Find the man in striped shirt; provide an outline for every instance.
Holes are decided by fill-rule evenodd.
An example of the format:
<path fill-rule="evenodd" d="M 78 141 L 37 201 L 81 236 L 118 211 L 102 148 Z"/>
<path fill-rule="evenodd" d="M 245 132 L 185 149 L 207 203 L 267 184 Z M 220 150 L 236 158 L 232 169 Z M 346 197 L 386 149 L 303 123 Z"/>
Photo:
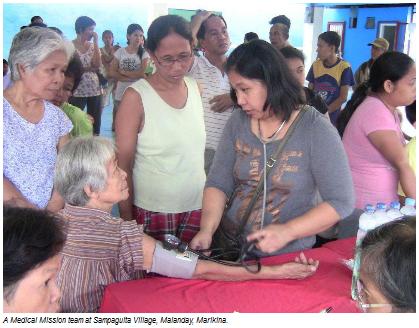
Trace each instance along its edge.
<path fill-rule="evenodd" d="M 189 75 L 196 79 L 201 87 L 204 112 L 204 117 L 206 133 L 205 160 L 205 170 L 207 175 L 211 166 L 217 146 L 222 134 L 224 127 L 232 112 L 233 108 L 233 102 L 230 96 L 230 86 L 228 78 L 224 71 L 223 67 L 227 58 L 226 54 L 231 44 L 226 23 L 223 17 L 219 16 L 207 11 L 200 11 L 193 17 L 191 25 L 192 33 L 195 36 L 204 52 L 204 56 L 195 56 L 194 60 L 190 69 Z"/>

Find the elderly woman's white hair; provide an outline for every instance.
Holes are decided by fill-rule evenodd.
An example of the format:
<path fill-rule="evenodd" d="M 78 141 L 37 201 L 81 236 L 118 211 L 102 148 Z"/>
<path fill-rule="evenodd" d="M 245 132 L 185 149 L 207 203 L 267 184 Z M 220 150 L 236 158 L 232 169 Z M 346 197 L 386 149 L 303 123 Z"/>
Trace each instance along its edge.
<path fill-rule="evenodd" d="M 18 64 L 31 69 L 32 70 L 40 63 L 48 57 L 53 51 L 61 50 L 66 54 L 68 61 L 74 52 L 74 47 L 70 41 L 64 39 L 57 33 L 49 28 L 37 27 L 27 27 L 17 33 L 13 39 L 8 61 L 11 72 L 11 79 L 14 81 L 20 80 L 20 76 L 18 68 Z"/>
<path fill-rule="evenodd" d="M 106 167 L 109 162 L 115 155 L 115 147 L 112 141 L 108 139 L 100 137 L 79 137 L 68 142 L 58 154 L 55 169 L 54 185 L 67 204 L 78 206 L 85 206 L 90 199 L 84 191 L 84 186 L 90 186 L 93 191 L 101 191 L 106 187 L 107 171 Z"/>

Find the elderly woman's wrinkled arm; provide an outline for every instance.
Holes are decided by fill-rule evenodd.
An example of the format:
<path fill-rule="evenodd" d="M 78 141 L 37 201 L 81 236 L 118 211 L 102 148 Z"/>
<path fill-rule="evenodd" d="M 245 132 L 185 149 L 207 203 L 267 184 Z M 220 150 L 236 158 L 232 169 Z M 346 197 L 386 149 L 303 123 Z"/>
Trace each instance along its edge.
<path fill-rule="evenodd" d="M 63 199 L 59 193 L 54 188 L 52 192 L 51 197 L 47 205 L 46 209 L 52 212 L 57 212 L 63 208 L 65 203 Z M 59 139 L 57 146 L 57 152 L 59 152 L 62 148 L 70 139 L 70 135 L 66 134 Z"/>
<path fill-rule="evenodd" d="M 50 211 L 55 213 L 64 208 L 64 204 L 65 204 L 64 200 L 58 192 L 57 192 L 54 188 L 50 199 L 47 205 L 46 209 Z"/>
<path fill-rule="evenodd" d="M 12 183 L 4 176 L 3 177 L 3 203 L 11 206 L 18 207 L 37 208 L 34 204 L 30 203 Z"/>
<path fill-rule="evenodd" d="M 217 280 L 226 281 L 237 281 L 263 279 L 303 279 L 315 273 L 319 265 L 319 261 L 309 258 L 307 260 L 302 252 L 295 260 L 296 261 L 277 265 L 267 266 L 262 266 L 260 272 L 256 273 L 252 273 L 248 271 L 243 267 L 239 267 L 229 266 L 205 260 L 198 260 L 198 261 L 191 279 Z M 146 271 L 152 268 L 154 252 L 156 245 L 156 240 L 149 236 L 144 235 L 143 242 L 143 251 L 144 263 L 143 267 Z"/>

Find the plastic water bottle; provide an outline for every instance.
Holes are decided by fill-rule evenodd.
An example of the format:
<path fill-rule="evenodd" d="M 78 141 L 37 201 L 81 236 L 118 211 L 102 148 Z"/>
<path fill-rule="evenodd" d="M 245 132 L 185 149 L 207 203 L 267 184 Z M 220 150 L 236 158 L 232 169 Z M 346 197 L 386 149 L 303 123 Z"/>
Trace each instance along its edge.
<path fill-rule="evenodd" d="M 398 201 L 394 201 L 390 203 L 389 209 L 387 212 L 387 216 L 390 222 L 391 221 L 392 221 L 402 217 L 403 215 L 400 211 L 400 204 Z"/>
<path fill-rule="evenodd" d="M 406 198 L 405 203 L 405 204 L 400 210 L 400 212 L 404 215 L 414 216 L 416 215 L 415 204 L 415 200 L 410 198 Z"/>
<path fill-rule="evenodd" d="M 387 208 L 385 203 L 379 202 L 376 205 L 375 211 L 373 215 L 374 219 L 375 223 L 374 221 L 375 226 L 374 227 L 387 223 L 389 221 L 388 218 L 386 210 Z"/>
<path fill-rule="evenodd" d="M 360 259 L 361 255 L 359 249 L 363 239 L 368 231 L 375 228 L 377 221 L 375 217 L 375 209 L 373 205 L 367 204 L 364 209 L 364 213 L 359 217 L 359 228 L 357 234 L 355 253 L 353 269 L 352 283 L 351 290 L 351 295 L 354 300 L 358 300 L 358 287 L 357 289 L 359 279 Z"/>

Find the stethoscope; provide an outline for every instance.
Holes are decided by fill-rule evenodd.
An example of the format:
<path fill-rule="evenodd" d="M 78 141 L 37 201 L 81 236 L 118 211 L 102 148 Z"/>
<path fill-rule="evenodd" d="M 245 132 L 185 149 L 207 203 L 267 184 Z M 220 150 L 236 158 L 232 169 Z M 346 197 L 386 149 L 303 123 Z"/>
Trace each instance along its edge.
<path fill-rule="evenodd" d="M 244 243 L 240 249 L 234 249 L 226 250 L 219 248 L 205 249 L 201 250 L 197 250 L 191 249 L 187 243 L 181 241 L 178 237 L 168 234 L 164 234 L 163 247 L 169 250 L 176 250 L 182 253 L 188 251 L 198 255 L 200 259 L 202 259 L 218 263 L 224 265 L 238 267 L 243 267 L 248 271 L 252 273 L 256 273 L 260 272 L 261 268 L 260 259 L 258 258 L 251 260 L 246 260 L 247 254 L 254 249 L 256 241 L 248 242 Z M 219 257 L 224 255 L 234 253 L 236 253 L 239 252 L 239 256 L 236 262 L 232 262 L 216 259 Z M 203 253 L 206 252 L 212 252 L 214 251 L 221 251 L 220 253 L 214 256 L 208 256 Z"/>

